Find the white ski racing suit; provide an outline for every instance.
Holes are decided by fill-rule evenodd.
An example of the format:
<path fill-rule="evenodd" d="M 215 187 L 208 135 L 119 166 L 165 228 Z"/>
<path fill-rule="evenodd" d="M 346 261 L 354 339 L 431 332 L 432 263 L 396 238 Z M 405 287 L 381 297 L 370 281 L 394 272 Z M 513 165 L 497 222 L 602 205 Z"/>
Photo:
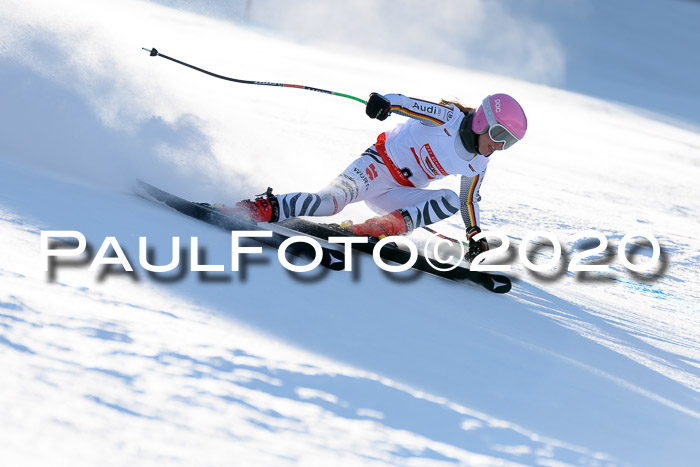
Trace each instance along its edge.
<path fill-rule="evenodd" d="M 297 192 L 276 196 L 280 206 L 280 220 L 297 216 L 329 216 L 337 213 L 350 203 L 364 201 L 375 211 L 381 214 L 400 209 L 413 225 L 408 225 L 408 231 L 443 220 L 460 211 L 466 227 L 479 225 L 479 191 L 489 160 L 486 156 L 468 153 L 457 133 L 465 114 L 454 106 L 446 106 L 395 94 L 384 95 L 391 102 L 391 113 L 403 115 L 411 119 L 378 136 L 377 142 L 352 163 L 324 189 L 316 193 Z M 450 189 L 430 190 L 423 188 L 433 181 L 449 175 L 461 175 L 460 196 Z"/>

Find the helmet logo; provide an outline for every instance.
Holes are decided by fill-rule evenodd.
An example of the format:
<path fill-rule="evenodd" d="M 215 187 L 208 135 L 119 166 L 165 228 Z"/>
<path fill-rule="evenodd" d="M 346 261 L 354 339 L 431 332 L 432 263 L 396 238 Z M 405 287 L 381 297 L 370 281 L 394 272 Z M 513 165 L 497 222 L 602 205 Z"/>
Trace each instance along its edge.
<path fill-rule="evenodd" d="M 483 134 L 488 131 L 490 136 L 498 138 L 504 142 L 503 149 L 506 149 L 523 137 L 527 129 L 527 120 L 522 109 L 515 99 L 505 94 L 488 95 L 483 99 L 482 104 L 477 110 L 472 122 L 472 130 L 478 134 Z M 495 128 L 498 124 L 499 128 Z"/>

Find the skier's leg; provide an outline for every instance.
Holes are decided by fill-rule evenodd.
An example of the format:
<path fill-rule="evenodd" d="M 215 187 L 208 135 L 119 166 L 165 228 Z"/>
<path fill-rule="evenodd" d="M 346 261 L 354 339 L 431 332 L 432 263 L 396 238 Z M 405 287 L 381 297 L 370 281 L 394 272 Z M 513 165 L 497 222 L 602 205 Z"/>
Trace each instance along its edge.
<path fill-rule="evenodd" d="M 455 214 L 459 211 L 460 201 L 459 196 L 453 191 L 448 189 L 432 190 L 404 187 L 399 187 L 372 199 L 367 203 L 371 208 L 385 212 L 390 212 L 397 209 L 403 209 L 409 217 L 414 229 L 432 224 L 448 218 Z"/>
<path fill-rule="evenodd" d="M 296 192 L 279 195 L 273 195 L 269 192 L 253 201 L 245 200 L 233 206 L 219 207 L 222 211 L 230 214 L 245 215 L 258 222 L 275 222 L 298 216 L 328 216 L 338 213 L 348 204 L 364 200 L 382 193 L 398 185 L 384 165 L 376 152 L 370 148 L 360 157 L 354 161 L 325 188 L 317 193 L 301 192 Z"/>
<path fill-rule="evenodd" d="M 402 235 L 408 233 L 417 228 L 429 225 L 452 216 L 459 210 L 459 198 L 456 193 L 448 189 L 436 190 L 429 190 L 406 187 L 398 187 L 366 201 L 371 208 L 379 212 L 388 212 L 388 214 L 370 219 L 361 224 L 354 225 L 349 227 L 355 234 L 379 237 L 393 235 Z"/>
<path fill-rule="evenodd" d="M 280 206 L 280 220 L 297 216 L 331 216 L 341 211 L 346 205 L 370 198 L 388 190 L 397 185 L 381 161 L 378 155 L 374 156 L 372 150 L 368 149 L 363 155 L 354 161 L 326 187 L 318 192 L 312 193 L 297 192 L 277 196 Z"/>

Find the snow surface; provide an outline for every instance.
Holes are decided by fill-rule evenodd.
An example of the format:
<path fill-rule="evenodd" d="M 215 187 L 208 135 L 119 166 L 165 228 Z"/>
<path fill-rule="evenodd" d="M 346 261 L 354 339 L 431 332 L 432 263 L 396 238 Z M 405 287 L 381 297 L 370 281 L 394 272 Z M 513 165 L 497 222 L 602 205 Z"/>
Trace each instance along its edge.
<path fill-rule="evenodd" d="M 700 368 L 698 300 L 700 142 L 696 50 L 700 6 L 695 2 L 605 2 L 570 1 L 545 9 L 540 1 L 467 2 L 476 20 L 470 33 L 447 23 L 462 16 L 454 1 L 440 10 L 413 2 L 395 18 L 402 25 L 425 28 L 422 36 L 398 34 L 396 41 L 379 29 L 390 4 L 352 1 L 333 11 L 301 1 L 297 11 L 286 3 L 254 2 L 249 18 L 204 8 L 208 3 L 67 0 L 55 2 L 4 0 L 0 6 L 0 310 L 0 465 L 694 465 L 700 457 Z M 367 257 L 356 257 L 357 272 L 292 274 L 281 268 L 272 249 L 247 262 L 243 272 L 149 274 L 139 266 L 139 236 L 146 236 L 159 264 L 167 262 L 173 236 L 181 237 L 184 262 L 192 255 L 189 238 L 197 236 L 207 264 L 231 265 L 229 235 L 133 196 L 130 183 L 137 177 L 188 198 L 229 202 L 275 187 L 277 192 L 319 189 L 401 117 L 378 122 L 367 119 L 360 105 L 347 99 L 291 89 L 234 85 L 149 56 L 140 47 L 152 48 L 227 76 L 311 85 L 364 97 L 371 91 L 398 92 L 427 99 L 458 97 L 475 104 L 487 93 L 506 91 L 520 99 L 531 124 L 526 139 L 509 151 L 495 155 L 482 191 L 482 225 L 509 234 L 514 291 L 504 297 L 422 275 L 382 273 Z M 76 230 L 85 234 L 93 255 L 108 235 L 116 237 L 137 272 L 127 275 L 115 267 L 90 273 L 89 257 L 44 273 L 39 254 L 41 230 Z M 517 245 L 532 230 L 549 230 L 562 240 L 565 259 L 550 273 L 528 273 L 517 256 Z M 652 273 L 632 274 L 614 256 L 621 237 L 636 230 L 653 233 L 662 246 L 662 262 Z M 574 235 L 589 228 L 604 233 L 611 245 L 602 261 L 613 269 L 608 275 L 566 272 Z M 460 46 L 490 31 L 482 24 L 497 16 L 522 48 Z M 372 214 L 363 206 L 352 206 L 336 218 L 363 218 Z M 531 245 L 534 261 L 547 261 L 552 248 Z M 462 235 L 455 219 L 435 226 L 444 233 Z M 507 68 L 492 65 L 500 49 Z M 642 243 L 639 256 L 651 256 Z"/>

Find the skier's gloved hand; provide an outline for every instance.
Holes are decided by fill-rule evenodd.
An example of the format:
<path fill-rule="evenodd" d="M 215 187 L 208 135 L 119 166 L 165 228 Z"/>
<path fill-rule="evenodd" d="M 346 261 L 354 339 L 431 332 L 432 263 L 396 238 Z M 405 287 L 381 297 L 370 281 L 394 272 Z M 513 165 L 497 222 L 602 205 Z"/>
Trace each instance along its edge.
<path fill-rule="evenodd" d="M 391 108 L 391 104 L 389 100 L 383 96 L 377 93 L 371 93 L 366 105 L 366 114 L 371 118 L 375 118 L 381 121 L 385 120 L 389 116 Z"/>
<path fill-rule="evenodd" d="M 489 250 L 489 246 L 487 240 L 484 238 L 478 240 L 474 240 L 473 237 L 482 232 L 479 226 L 472 226 L 467 229 L 466 234 L 467 238 L 469 242 L 469 250 L 465 256 L 466 259 L 471 262 L 480 254 L 484 252 Z"/>

